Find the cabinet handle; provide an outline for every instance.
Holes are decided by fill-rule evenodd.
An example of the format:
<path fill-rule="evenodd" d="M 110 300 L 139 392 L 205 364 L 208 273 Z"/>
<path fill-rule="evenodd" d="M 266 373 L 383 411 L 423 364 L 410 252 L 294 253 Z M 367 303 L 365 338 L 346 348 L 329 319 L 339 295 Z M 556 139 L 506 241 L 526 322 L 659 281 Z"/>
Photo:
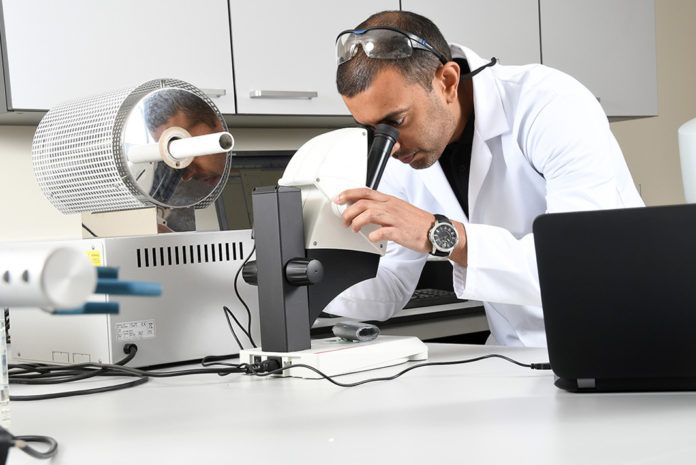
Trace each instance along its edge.
<path fill-rule="evenodd" d="M 319 96 L 317 91 L 284 91 L 262 90 L 251 90 L 249 96 L 253 99 L 305 99 L 310 100 Z"/>
<path fill-rule="evenodd" d="M 219 98 L 226 95 L 226 89 L 200 89 L 201 91 L 209 97 L 214 98 Z"/>

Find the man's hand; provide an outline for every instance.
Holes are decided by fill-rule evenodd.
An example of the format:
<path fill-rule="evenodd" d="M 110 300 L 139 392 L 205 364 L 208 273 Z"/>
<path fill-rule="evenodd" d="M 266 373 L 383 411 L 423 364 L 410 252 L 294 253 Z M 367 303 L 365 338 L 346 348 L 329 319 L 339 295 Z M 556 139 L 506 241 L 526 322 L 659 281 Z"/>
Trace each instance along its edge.
<path fill-rule="evenodd" d="M 435 220 L 433 215 L 410 204 L 398 198 L 367 188 L 345 190 L 334 200 L 338 204 L 349 204 L 343 214 L 344 224 L 356 232 L 368 224 L 375 224 L 382 227 L 369 234 L 368 238 L 374 242 L 385 240 L 390 240 L 410 249 L 428 254 L 431 250 L 428 232 Z"/>
<path fill-rule="evenodd" d="M 368 238 L 374 242 L 385 240 L 390 240 L 410 249 L 424 253 L 431 253 L 432 246 L 428 237 L 428 233 L 435 221 L 434 215 L 395 197 L 367 188 L 345 190 L 335 200 L 335 204 L 349 204 L 343 214 L 344 223 L 356 232 L 368 224 L 375 224 L 382 227 L 369 234 Z M 466 238 L 463 225 L 455 223 L 460 236 L 459 244 L 452 254 L 453 260 L 455 255 L 459 258 L 458 262 L 463 259 L 465 267 L 466 260 L 465 253 L 462 258 L 462 252 L 465 248 Z"/>

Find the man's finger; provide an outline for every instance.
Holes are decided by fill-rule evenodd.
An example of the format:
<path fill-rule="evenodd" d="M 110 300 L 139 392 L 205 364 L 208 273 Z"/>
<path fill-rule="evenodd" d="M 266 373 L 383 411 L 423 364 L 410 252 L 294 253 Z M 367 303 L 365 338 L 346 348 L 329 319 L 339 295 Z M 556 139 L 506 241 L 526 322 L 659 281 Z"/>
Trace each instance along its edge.
<path fill-rule="evenodd" d="M 361 199 L 380 200 L 386 200 L 386 195 L 374 190 L 367 188 L 358 188 L 354 189 L 351 189 L 344 191 L 337 196 L 333 201 L 338 204 L 342 204 L 356 201 Z"/>

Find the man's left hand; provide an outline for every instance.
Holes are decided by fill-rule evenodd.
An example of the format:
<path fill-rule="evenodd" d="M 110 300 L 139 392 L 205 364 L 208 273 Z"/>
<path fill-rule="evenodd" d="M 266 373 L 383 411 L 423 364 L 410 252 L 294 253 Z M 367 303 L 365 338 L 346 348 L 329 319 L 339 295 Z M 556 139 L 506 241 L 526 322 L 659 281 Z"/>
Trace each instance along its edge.
<path fill-rule="evenodd" d="M 416 251 L 427 253 L 431 252 L 431 246 L 428 233 L 435 220 L 434 215 L 416 207 L 398 198 L 367 188 L 345 190 L 334 200 L 338 204 L 349 204 L 343 214 L 344 223 L 356 232 L 369 223 L 382 226 L 369 234 L 368 238 L 374 242 L 389 240 Z"/>

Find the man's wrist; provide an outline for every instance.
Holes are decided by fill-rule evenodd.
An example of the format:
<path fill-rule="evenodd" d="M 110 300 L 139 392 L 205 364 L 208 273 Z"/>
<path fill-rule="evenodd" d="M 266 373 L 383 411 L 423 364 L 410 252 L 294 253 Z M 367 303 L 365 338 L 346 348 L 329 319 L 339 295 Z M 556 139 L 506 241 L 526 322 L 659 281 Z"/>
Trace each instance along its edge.
<path fill-rule="evenodd" d="M 454 226 L 458 233 L 459 239 L 457 244 L 450 254 L 449 259 L 461 266 L 466 267 L 468 264 L 468 242 L 466 233 L 466 229 L 462 223 L 456 221 L 452 221 L 453 226 Z"/>

